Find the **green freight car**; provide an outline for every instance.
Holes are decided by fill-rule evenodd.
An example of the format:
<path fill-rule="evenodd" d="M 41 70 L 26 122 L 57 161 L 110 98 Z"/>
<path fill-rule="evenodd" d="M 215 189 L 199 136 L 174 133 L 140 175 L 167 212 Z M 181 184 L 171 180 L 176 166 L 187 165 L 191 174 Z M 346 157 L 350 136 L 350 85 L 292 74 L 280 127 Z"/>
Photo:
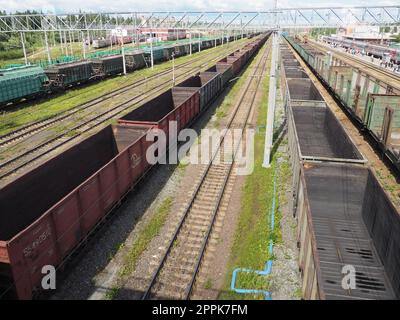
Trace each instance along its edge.
<path fill-rule="evenodd" d="M 144 52 L 140 50 L 136 50 L 132 52 L 128 52 L 125 54 L 125 58 L 126 66 L 128 71 L 131 71 L 144 68 L 146 67 L 146 63 L 145 59 Z"/>
<path fill-rule="evenodd" d="M 122 55 L 115 55 L 111 56 L 103 57 L 96 59 L 92 59 L 93 71 L 94 75 L 102 76 L 102 77 L 110 75 L 114 75 L 119 74 L 123 72 L 123 59 Z"/>
<path fill-rule="evenodd" d="M 23 98 L 27 99 L 36 96 L 42 92 L 45 84 L 48 80 L 47 76 L 42 68 L 38 66 L 25 66 L 21 67 L 0 70 L 0 104 L 4 105 L 11 102 L 15 102 L 19 101 Z"/>

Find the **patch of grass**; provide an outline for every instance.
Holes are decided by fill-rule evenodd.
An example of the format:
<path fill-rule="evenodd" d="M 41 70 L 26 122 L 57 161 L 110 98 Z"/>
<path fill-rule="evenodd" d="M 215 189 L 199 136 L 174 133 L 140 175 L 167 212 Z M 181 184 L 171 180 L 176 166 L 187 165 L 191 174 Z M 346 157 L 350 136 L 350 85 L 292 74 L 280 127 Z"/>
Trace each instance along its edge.
<path fill-rule="evenodd" d="M 108 300 L 112 300 L 117 296 L 119 289 L 117 288 L 111 288 L 105 295 L 105 299 Z"/>
<path fill-rule="evenodd" d="M 207 289 L 207 290 L 212 289 L 213 285 L 212 279 L 208 278 L 204 285 L 204 288 Z"/>
<path fill-rule="evenodd" d="M 293 293 L 293 297 L 300 299 L 302 298 L 302 289 L 298 287 L 298 288 L 295 289 Z"/>
<path fill-rule="evenodd" d="M 152 218 L 150 221 L 144 228 L 134 243 L 132 247 L 129 251 L 126 257 L 124 266 L 120 274 L 123 276 L 130 274 L 133 272 L 139 257 L 145 250 L 147 246 L 154 237 L 158 235 L 159 232 L 164 223 L 172 205 L 173 201 L 171 197 L 167 197 L 162 203 L 157 210 L 156 214 Z"/>
<path fill-rule="evenodd" d="M 119 280 L 126 276 L 130 275 L 135 269 L 138 260 L 140 256 L 146 249 L 149 244 L 153 238 L 159 234 L 161 228 L 164 224 L 173 203 L 173 199 L 171 197 L 167 197 L 161 204 L 157 209 L 157 211 L 140 233 L 125 257 L 123 266 L 119 273 Z M 115 298 L 119 291 L 121 283 L 111 289 L 106 295 L 106 299 L 111 300 Z M 119 250 L 124 248 L 126 246 L 123 244 L 119 244 L 117 248 Z"/>

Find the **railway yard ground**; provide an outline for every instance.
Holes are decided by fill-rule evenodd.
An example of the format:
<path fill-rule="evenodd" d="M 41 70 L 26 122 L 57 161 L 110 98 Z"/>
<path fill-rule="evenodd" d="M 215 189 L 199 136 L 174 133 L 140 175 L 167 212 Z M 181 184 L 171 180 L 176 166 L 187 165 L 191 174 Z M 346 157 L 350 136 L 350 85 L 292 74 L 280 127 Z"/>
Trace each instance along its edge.
<path fill-rule="evenodd" d="M 181 44 L 160 48 L 162 54 L 152 69 L 142 54 L 146 66 L 127 73 L 78 84 L 64 91 L 3 107 L 0 112 L 0 299 L 79 300 L 215 300 L 400 299 L 400 76 L 371 63 L 302 36 L 269 30 L 265 32 L 250 32 L 241 39 L 227 36 L 218 43 L 203 39 L 195 52 Z M 40 289 L 44 265 L 54 266 L 57 273 L 57 288 L 51 291 Z M 343 269 L 354 267 L 354 288 L 343 285 Z M 182 56 L 170 59 L 172 50 Z M 266 166 L 268 146 L 271 152 Z"/>

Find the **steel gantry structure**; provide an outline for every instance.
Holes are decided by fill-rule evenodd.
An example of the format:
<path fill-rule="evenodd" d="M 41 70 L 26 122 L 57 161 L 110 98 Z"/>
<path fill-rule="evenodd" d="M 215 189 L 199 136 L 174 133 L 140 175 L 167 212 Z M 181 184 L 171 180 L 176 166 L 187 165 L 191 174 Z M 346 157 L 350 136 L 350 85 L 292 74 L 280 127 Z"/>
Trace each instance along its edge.
<path fill-rule="evenodd" d="M 134 28 L 183 28 L 201 30 L 216 29 L 229 30 L 273 28 L 277 26 L 282 28 L 305 27 L 334 27 L 346 25 L 366 24 L 373 25 L 387 25 L 400 24 L 400 5 L 394 6 L 357 6 L 351 7 L 279 8 L 263 11 L 220 11 L 144 12 L 130 12 L 64 13 L 60 14 L 48 13 L 0 15 L 0 33 L 11 32 L 52 32 L 106 30 L 126 27 L 128 25 Z"/>

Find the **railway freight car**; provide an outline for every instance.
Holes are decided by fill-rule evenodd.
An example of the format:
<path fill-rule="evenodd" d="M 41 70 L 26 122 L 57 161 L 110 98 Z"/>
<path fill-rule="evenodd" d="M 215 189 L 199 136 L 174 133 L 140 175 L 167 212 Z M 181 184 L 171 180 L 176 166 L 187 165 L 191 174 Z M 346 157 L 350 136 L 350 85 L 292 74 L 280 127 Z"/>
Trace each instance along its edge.
<path fill-rule="evenodd" d="M 291 83 L 287 73 L 282 70 L 284 96 L 289 97 L 286 101 L 286 108 L 288 116 L 288 135 L 291 164 L 293 173 L 293 197 L 291 203 L 294 215 L 297 220 L 297 238 L 299 250 L 299 266 L 302 276 L 302 297 L 308 299 L 400 299 L 399 273 L 400 263 L 399 259 L 389 258 L 388 253 L 397 256 L 400 248 L 400 236 L 395 232 L 400 225 L 400 216 L 371 171 L 366 167 L 364 158 L 334 115 L 323 101 L 311 100 L 295 100 L 289 94 Z M 342 286 L 343 270 L 349 266 L 355 268 L 355 287 L 348 289 Z"/>
<path fill-rule="evenodd" d="M 12 102 L 17 102 L 27 98 L 34 98 L 44 92 L 49 93 L 54 91 L 65 90 L 68 86 L 76 85 L 96 79 L 122 73 L 121 59 L 119 54 L 108 57 L 95 58 L 84 61 L 70 62 L 48 66 L 44 71 L 34 66 L 24 67 L 0 71 L 0 82 L 3 87 L 12 83 L 11 88 L 0 91 L 0 105 L 5 105 Z M 151 49 L 147 47 L 143 50 L 128 51 L 125 55 L 126 59 L 126 67 L 127 71 L 131 71 L 142 68 L 151 64 Z M 156 63 L 170 59 L 173 51 L 176 57 L 190 53 L 190 43 L 169 46 L 166 50 L 164 46 L 153 47 L 153 61 Z M 200 51 L 202 41 L 195 41 L 191 43 L 193 53 Z M 205 40 L 203 49 L 207 48 L 210 41 L 216 45 L 221 45 L 221 38 L 211 40 Z M 97 40 L 93 40 L 95 44 L 108 39 L 101 39 Z M 14 79 L 11 82 L 6 79 Z M 2 82 L 2 79 L 7 81 Z"/>
<path fill-rule="evenodd" d="M 174 87 L 174 92 L 198 92 L 200 96 L 200 110 L 202 110 L 210 103 L 213 98 L 217 97 L 221 88 L 221 83 L 220 74 L 216 72 L 202 72 L 197 75 L 190 78 L 180 83 Z"/>
<path fill-rule="evenodd" d="M 146 160 L 145 152 L 150 142 L 145 140 L 147 129 L 118 125 L 109 126 L 46 162 L 4 187 L 0 194 L 0 277 L 0 298 L 9 298 L 30 299 L 34 290 L 39 288 L 42 276 L 41 270 L 44 265 L 58 266 L 110 211 L 147 170 L 149 166 Z"/>
<path fill-rule="evenodd" d="M 400 91 L 366 73 L 365 70 L 361 70 L 349 66 L 329 58 L 326 54 L 316 53 L 315 50 L 306 44 L 301 44 L 288 37 L 287 40 L 306 62 L 324 84 L 330 89 L 333 94 L 342 104 L 345 109 L 376 142 L 378 147 L 382 150 L 395 167 L 400 171 Z"/>
<path fill-rule="evenodd" d="M 103 57 L 96 59 L 91 60 L 93 69 L 93 74 L 97 76 L 103 77 L 113 75 L 121 74 L 123 71 L 123 59 L 122 55 L 112 55 L 114 56 L 109 56 Z"/>
<path fill-rule="evenodd" d="M 17 102 L 24 98 L 24 99 L 28 99 L 44 92 L 45 88 L 48 83 L 48 79 L 43 69 L 38 66 L 28 66 L 24 67 L 20 67 L 0 70 L 0 105 L 6 104 L 10 102 Z"/>
<path fill-rule="evenodd" d="M 226 57 L 217 62 L 220 64 L 225 64 L 230 65 L 232 66 L 232 70 L 234 75 L 238 75 L 240 71 L 241 67 L 241 62 L 239 58 L 232 55 L 230 55 Z"/>
<path fill-rule="evenodd" d="M 205 71 L 208 72 L 216 72 L 220 74 L 221 86 L 221 88 L 224 88 L 233 77 L 233 73 L 232 66 L 230 65 L 217 63 L 217 64 L 210 68 Z"/>
<path fill-rule="evenodd" d="M 93 71 L 93 64 L 89 61 L 81 61 L 77 62 L 62 64 L 52 65 L 45 69 L 45 72 L 50 81 L 53 88 L 58 89 L 62 89 L 79 83 L 86 82 L 91 79 L 94 74 Z"/>
<path fill-rule="evenodd" d="M 119 119 L 119 123 L 132 125 L 140 127 L 147 127 L 161 130 L 165 133 L 167 141 L 163 146 L 162 141 L 158 152 L 160 156 L 165 152 L 167 147 L 170 142 L 170 139 L 175 139 L 180 130 L 188 126 L 200 113 L 200 100 L 198 92 L 193 92 L 178 90 L 173 88 L 154 98 L 148 102 Z M 169 127 L 172 122 L 176 123 L 176 128 Z"/>
<path fill-rule="evenodd" d="M 126 53 L 125 56 L 126 66 L 127 70 L 131 71 L 144 68 L 146 67 L 146 63 L 145 59 L 144 52 L 143 50 L 134 50 L 136 51 Z"/>

